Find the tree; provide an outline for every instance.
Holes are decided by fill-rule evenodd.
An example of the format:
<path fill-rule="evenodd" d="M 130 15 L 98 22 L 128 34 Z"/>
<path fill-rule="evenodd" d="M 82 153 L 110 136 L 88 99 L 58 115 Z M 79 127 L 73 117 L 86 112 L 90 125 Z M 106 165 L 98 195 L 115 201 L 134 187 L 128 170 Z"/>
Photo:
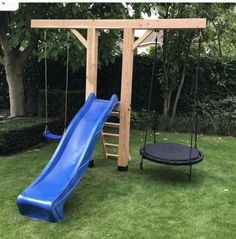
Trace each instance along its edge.
<path fill-rule="evenodd" d="M 228 4 L 206 4 L 205 9 L 201 9 L 202 15 L 204 14 L 208 20 L 208 26 L 205 32 L 205 42 L 206 42 L 205 46 L 207 55 L 215 57 L 222 57 L 235 56 L 236 52 L 236 41 L 235 39 L 236 33 L 235 29 L 236 25 L 235 21 L 236 19 L 236 11 L 235 4 L 231 4 L 227 3 Z"/>
<path fill-rule="evenodd" d="M 11 18 L 10 14 L 7 12 L 0 12 L 0 21 L 2 25 L 0 29 L 0 43 L 2 51 L 1 52 L 0 63 L 3 64 L 5 69 L 7 82 L 9 87 L 10 104 L 10 108 L 11 116 L 21 116 L 25 114 L 24 88 L 23 79 L 23 68 L 26 61 L 29 56 L 32 52 L 37 42 L 37 38 L 34 34 L 26 47 L 23 51 L 21 42 L 13 42 L 14 46 L 10 46 L 9 41 L 10 29 L 9 29 Z"/>
<path fill-rule="evenodd" d="M 163 62 L 161 82 L 163 93 L 163 116 L 167 117 L 171 114 L 171 119 L 170 124 L 172 125 L 174 121 L 177 109 L 177 107 L 182 90 L 186 77 L 186 73 L 188 69 L 189 65 L 189 58 L 191 54 L 191 49 L 193 45 L 193 41 L 198 35 L 198 30 L 164 30 L 163 39 L 163 45 L 162 50 L 160 54 L 161 61 Z M 183 18 L 194 17 L 190 16 L 197 10 L 193 4 L 164 4 L 166 5 L 157 6 L 159 11 L 160 16 L 164 18 Z"/>
<path fill-rule="evenodd" d="M 122 4 L 81 4 L 77 3 L 75 4 L 21 4 L 19 10 L 16 12 L 0 12 L 0 20 L 1 24 L 0 33 L 0 63 L 4 66 L 9 89 L 10 107 L 10 116 L 12 117 L 25 115 L 25 97 L 23 75 L 24 67 L 27 61 L 31 57 L 36 55 L 39 60 L 44 57 L 43 46 L 44 48 L 44 35 L 42 30 L 32 29 L 30 27 L 30 19 L 45 18 L 67 18 L 71 19 L 76 18 L 124 18 L 128 16 L 128 11 Z M 48 57 L 57 60 L 65 55 L 65 45 L 67 42 L 67 36 L 66 31 L 58 30 L 49 30 L 47 36 Z M 119 46 L 115 43 L 120 36 L 120 32 L 114 31 L 109 34 L 110 38 L 106 37 L 107 33 L 101 30 L 100 34 L 102 39 L 104 39 L 100 47 L 106 50 L 101 59 L 103 62 L 111 59 L 114 54 L 111 50 L 115 45 Z M 85 51 L 83 47 L 75 37 L 72 37 L 70 41 L 73 50 L 71 54 L 73 58 L 72 65 L 73 69 L 85 63 Z M 87 33 L 83 32 L 81 33 L 85 35 Z"/>
<path fill-rule="evenodd" d="M 163 43 L 162 51 L 159 52 L 160 61 L 163 62 L 161 78 L 159 80 L 161 84 L 163 95 L 163 117 L 170 117 L 170 126 L 173 124 L 177 110 L 178 104 L 188 71 L 190 73 L 189 62 L 192 57 L 196 59 L 197 53 L 197 41 L 199 34 L 199 30 L 164 30 Z M 208 49 L 208 53 L 217 56 L 226 55 L 229 49 L 225 50 L 229 44 L 232 51 L 233 45 L 228 43 L 232 37 L 232 33 L 235 33 L 235 29 L 233 29 L 234 24 L 229 22 L 236 17 L 235 6 L 231 4 L 198 4 L 194 3 L 190 4 L 181 4 L 168 3 L 164 4 L 156 4 L 155 7 L 159 14 L 160 18 L 186 18 L 203 17 L 207 18 L 207 29 L 203 31 L 202 38 L 204 48 L 202 51 L 204 56 L 204 49 Z M 226 40 L 226 36 L 228 36 L 228 40 Z"/>

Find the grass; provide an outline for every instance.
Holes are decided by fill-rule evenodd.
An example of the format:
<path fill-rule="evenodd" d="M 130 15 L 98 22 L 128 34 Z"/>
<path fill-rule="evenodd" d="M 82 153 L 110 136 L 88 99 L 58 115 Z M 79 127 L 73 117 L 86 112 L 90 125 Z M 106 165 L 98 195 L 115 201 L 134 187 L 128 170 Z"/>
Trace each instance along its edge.
<path fill-rule="evenodd" d="M 0 158 L 0 239 L 10 238 L 24 239 L 77 238 L 95 239 L 112 238 L 133 239 L 180 238 L 209 239 L 236 238 L 236 149 L 236 139 L 232 137 L 199 136 L 199 147 L 205 152 L 205 160 L 200 164 L 193 167 L 193 175 L 192 180 L 189 184 L 187 177 L 188 167 L 173 167 L 160 165 L 145 161 L 143 172 L 139 168 L 139 148 L 143 141 L 143 134 L 138 131 L 132 131 L 131 144 L 131 153 L 132 159 L 130 163 L 128 172 L 116 172 L 116 160 L 104 160 L 101 144 L 97 146 L 95 154 L 96 158 L 95 167 L 88 170 L 80 183 L 65 204 L 65 218 L 62 222 L 55 224 L 31 220 L 19 215 L 15 202 L 17 195 L 28 186 L 46 164 L 55 149 L 56 144 L 45 145 L 40 148 L 34 148 L 16 155 Z M 172 134 L 162 133 L 157 137 L 162 140 L 177 141 L 183 143 L 187 143 L 188 136 L 184 134 Z"/>

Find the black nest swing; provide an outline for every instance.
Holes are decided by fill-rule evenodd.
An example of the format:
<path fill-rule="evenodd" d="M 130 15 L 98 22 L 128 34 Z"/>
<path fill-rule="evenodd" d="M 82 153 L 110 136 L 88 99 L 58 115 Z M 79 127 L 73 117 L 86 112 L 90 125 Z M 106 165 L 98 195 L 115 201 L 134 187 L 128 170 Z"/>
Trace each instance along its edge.
<path fill-rule="evenodd" d="M 156 123 L 156 117 L 154 117 L 154 121 L 153 134 L 154 138 L 153 143 L 147 143 L 148 128 L 151 110 L 151 104 L 153 88 L 154 77 L 156 69 L 157 57 L 157 36 L 155 43 L 155 55 L 153 63 L 152 73 L 149 92 L 148 109 L 147 121 L 146 125 L 144 145 L 140 149 L 140 153 L 142 157 L 140 164 L 140 168 L 143 169 L 143 163 L 144 159 L 157 163 L 161 164 L 179 166 L 189 166 L 189 179 L 191 178 L 192 170 L 192 165 L 196 164 L 202 161 L 204 157 L 203 153 L 197 149 L 197 125 L 198 117 L 196 107 L 197 109 L 197 96 L 199 72 L 199 66 L 201 43 L 201 30 L 199 35 L 198 50 L 198 58 L 196 68 L 195 84 L 193 104 L 193 121 L 190 140 L 190 146 L 177 143 L 169 143 L 157 142 L 156 137 L 157 126 Z"/>
<path fill-rule="evenodd" d="M 191 161 L 191 165 L 199 163 L 203 158 L 203 154 L 199 150 L 195 148 L 191 148 L 191 146 L 184 145 L 176 143 L 153 143 L 149 144 L 145 144 L 147 145 L 140 148 L 140 153 L 145 159 L 162 164 L 171 165 L 181 166 L 188 165 Z M 191 154 L 190 156 L 190 152 L 191 150 Z"/>

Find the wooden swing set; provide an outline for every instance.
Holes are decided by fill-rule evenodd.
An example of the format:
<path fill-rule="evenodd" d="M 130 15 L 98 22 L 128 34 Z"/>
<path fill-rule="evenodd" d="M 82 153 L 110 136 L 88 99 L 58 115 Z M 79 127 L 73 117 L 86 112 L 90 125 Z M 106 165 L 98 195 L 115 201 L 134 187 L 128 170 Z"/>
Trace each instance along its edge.
<path fill-rule="evenodd" d="M 129 158 L 130 118 L 131 110 L 132 80 L 133 64 L 133 58 L 134 50 L 156 29 L 160 30 L 163 29 L 201 29 L 206 28 L 206 18 L 198 18 L 186 19 L 182 19 L 163 19 L 153 20 L 131 19 L 127 20 L 123 19 L 103 19 L 95 20 L 75 19 L 71 20 L 67 19 L 52 20 L 40 19 L 35 19 L 31 20 L 31 28 L 51 28 L 70 29 L 73 34 L 77 37 L 87 50 L 86 69 L 86 99 L 91 92 L 96 94 L 97 88 L 97 75 L 98 53 L 98 29 L 119 29 L 123 30 L 123 48 L 122 65 L 121 86 L 121 90 L 119 108 L 119 113 L 120 123 L 116 125 L 111 125 L 111 127 L 118 126 L 119 128 L 119 134 L 112 135 L 119 137 L 119 144 L 104 144 L 104 145 L 118 147 L 118 155 L 114 155 L 106 153 L 106 156 L 118 156 L 118 171 L 124 171 L 128 170 Z M 148 30 L 139 39 L 134 40 L 134 29 L 141 29 Z M 78 30 L 79 29 L 87 29 L 87 38 L 86 40 Z"/>

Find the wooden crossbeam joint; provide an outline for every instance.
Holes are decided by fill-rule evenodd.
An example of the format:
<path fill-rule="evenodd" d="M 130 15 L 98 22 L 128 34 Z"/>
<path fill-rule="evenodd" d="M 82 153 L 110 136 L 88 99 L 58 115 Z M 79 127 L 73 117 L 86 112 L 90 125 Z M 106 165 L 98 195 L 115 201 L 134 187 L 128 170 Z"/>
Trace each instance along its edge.
<path fill-rule="evenodd" d="M 152 30 L 148 30 L 142 35 L 144 36 L 142 36 L 134 42 L 133 46 L 133 50 L 135 50 L 148 36 L 154 31 Z"/>
<path fill-rule="evenodd" d="M 71 29 L 71 31 L 80 41 L 85 47 L 87 50 L 88 47 L 87 40 L 83 37 L 79 31 L 75 29 Z"/>

